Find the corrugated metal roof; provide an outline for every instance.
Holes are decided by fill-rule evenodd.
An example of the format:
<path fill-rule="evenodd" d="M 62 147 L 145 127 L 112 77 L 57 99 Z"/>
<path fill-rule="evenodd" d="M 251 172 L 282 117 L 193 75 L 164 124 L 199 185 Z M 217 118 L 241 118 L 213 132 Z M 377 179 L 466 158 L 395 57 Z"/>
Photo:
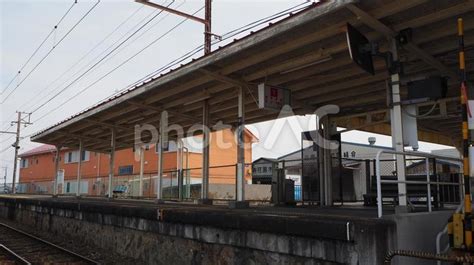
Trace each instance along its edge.
<path fill-rule="evenodd" d="M 211 119 L 234 126 L 238 125 L 236 83 L 248 85 L 248 95 L 245 102 L 246 124 L 278 118 L 278 113 L 259 109 L 251 96 L 256 93 L 256 84 L 262 82 L 288 88 L 292 93 L 292 105 L 295 115 L 313 113 L 316 108 L 332 103 L 340 107 L 340 113 L 334 116 L 338 126 L 346 128 L 354 127 L 377 133 L 390 134 L 386 82 L 389 77 L 383 60 L 375 57 L 376 74 L 372 76 L 364 72 L 350 60 L 345 39 L 345 26 L 348 21 L 371 39 L 379 41 L 380 47 L 387 49 L 387 36 L 352 12 L 357 9 L 390 28 L 398 31 L 410 26 L 413 30 L 413 44 L 420 49 L 416 51 L 400 48 L 399 52 L 405 63 L 402 81 L 402 94 L 406 92 L 403 81 L 444 72 L 423 58 L 433 58 L 446 66 L 449 72 L 456 72 L 457 41 L 455 24 L 458 16 L 466 16 L 466 25 L 474 24 L 474 5 L 472 1 L 453 0 L 448 2 L 440 0 L 426 1 L 391 1 L 387 0 L 355 1 L 339 1 L 331 0 L 282 20 L 221 48 L 205 56 L 174 69 L 159 77 L 150 79 L 36 134 L 31 140 L 45 143 L 76 147 L 79 137 L 86 137 L 85 148 L 106 152 L 110 150 L 110 127 L 117 129 L 117 149 L 129 148 L 134 143 L 134 125 L 147 123 L 157 124 L 161 110 L 167 110 L 170 114 L 170 124 L 180 124 L 185 131 L 195 123 L 202 121 L 202 109 L 204 98 L 209 101 Z M 453 79 L 447 96 L 457 101 L 446 101 L 447 116 L 440 115 L 419 120 L 420 140 L 436 138 L 438 143 L 451 144 L 460 137 L 459 87 Z M 362 127 L 367 117 L 363 116 L 353 118 L 354 114 L 358 115 L 382 110 L 378 125 Z M 472 34 L 466 34 L 465 45 L 474 45 Z"/>

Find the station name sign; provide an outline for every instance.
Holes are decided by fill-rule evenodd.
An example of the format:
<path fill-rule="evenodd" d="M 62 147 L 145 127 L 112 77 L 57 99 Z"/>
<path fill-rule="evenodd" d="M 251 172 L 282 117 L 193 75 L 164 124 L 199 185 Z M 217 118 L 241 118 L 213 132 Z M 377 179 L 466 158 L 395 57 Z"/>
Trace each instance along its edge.
<path fill-rule="evenodd" d="M 258 101 L 259 109 L 264 109 L 275 110 L 279 111 L 285 105 L 291 105 L 291 91 L 285 88 L 268 85 L 264 83 L 260 83 L 258 86 Z"/>

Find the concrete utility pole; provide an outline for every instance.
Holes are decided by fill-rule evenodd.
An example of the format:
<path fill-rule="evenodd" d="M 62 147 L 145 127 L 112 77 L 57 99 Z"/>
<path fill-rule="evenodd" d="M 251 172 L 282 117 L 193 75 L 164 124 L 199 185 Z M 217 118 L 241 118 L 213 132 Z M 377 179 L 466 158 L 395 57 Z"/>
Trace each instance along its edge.
<path fill-rule="evenodd" d="M 17 163 L 20 137 L 21 129 L 21 125 L 22 125 L 26 126 L 31 124 L 30 119 L 31 113 L 21 112 L 17 111 L 17 120 L 11 122 L 12 125 L 16 123 L 17 126 L 16 131 L 17 132 L 0 131 L 0 133 L 11 134 L 15 134 L 16 137 L 15 142 L 12 146 L 15 148 L 15 152 L 14 159 L 12 185 L 12 193 L 16 193 L 16 179 Z M 26 117 L 21 116 L 25 113 Z"/>
<path fill-rule="evenodd" d="M 205 36 L 204 43 L 205 43 L 204 48 L 204 53 L 207 54 L 211 52 L 211 38 L 212 34 L 211 27 L 211 13 L 212 15 L 211 2 L 213 0 L 205 0 L 205 27 L 204 38 Z"/>
<path fill-rule="evenodd" d="M 212 10 L 211 6 L 212 4 L 212 0 L 205 0 L 205 12 L 204 19 L 172 8 L 151 2 L 148 0 L 134 0 L 137 2 L 152 7 L 189 19 L 204 24 L 204 55 L 211 53 L 211 40 L 213 35 L 211 26 Z M 208 199 L 209 165 L 209 132 L 205 127 L 203 130 L 203 166 L 202 170 L 203 176 L 203 180 L 201 194 L 201 199 L 197 202 L 208 204 L 212 202 Z M 162 196 L 161 191 L 162 187 L 163 153 L 162 151 L 163 147 L 160 137 L 158 169 L 159 168 L 157 191 L 157 201 L 162 201 Z M 208 110 L 209 106 L 207 101 L 205 101 L 203 107 L 203 126 L 206 127 L 208 122 L 209 118 Z M 178 191 L 180 186 L 178 179 Z M 160 136 L 162 136 L 162 132 L 160 132 Z M 177 173 L 182 174 L 182 171 Z"/>
<path fill-rule="evenodd" d="M 167 7 L 159 4 L 153 3 L 148 0 L 135 0 L 136 2 L 156 8 L 176 15 L 181 16 L 194 21 L 202 23 L 205 25 L 204 36 L 204 53 L 207 54 L 211 52 L 211 39 L 212 35 L 211 26 L 211 17 L 212 10 L 211 8 L 212 0 L 205 0 L 205 18 L 203 19 L 190 14 L 185 13 L 178 10 Z M 216 35 L 218 38 L 220 37 Z"/>

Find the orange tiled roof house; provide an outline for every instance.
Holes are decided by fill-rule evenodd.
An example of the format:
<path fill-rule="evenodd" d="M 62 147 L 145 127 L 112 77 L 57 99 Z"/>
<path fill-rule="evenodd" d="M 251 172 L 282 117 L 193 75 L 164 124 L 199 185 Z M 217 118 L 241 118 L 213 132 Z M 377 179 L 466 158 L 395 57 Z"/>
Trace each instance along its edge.
<path fill-rule="evenodd" d="M 48 194 L 52 193 L 55 167 L 55 147 L 50 145 L 42 145 L 19 155 L 20 159 L 20 172 L 18 192 L 27 193 L 43 193 Z M 237 146 L 232 129 L 227 129 L 211 133 L 210 140 L 210 161 L 209 180 L 210 184 L 234 185 L 237 159 Z M 80 193 L 95 196 L 104 196 L 107 191 L 109 168 L 109 155 L 85 150 L 82 155 Z M 132 148 L 116 151 L 115 158 L 113 185 L 120 185 L 125 184 L 130 186 L 130 196 L 138 196 L 140 161 Z M 58 180 L 63 184 L 59 186 L 59 193 L 75 193 L 77 185 L 77 174 L 79 151 L 67 148 L 63 148 L 60 152 L 59 167 L 65 181 Z M 158 163 L 158 155 L 154 145 L 144 151 L 144 163 L 143 196 L 148 197 L 156 197 L 156 179 Z M 169 187 L 177 185 L 178 152 L 174 143 L 170 142 L 169 150 L 164 153 L 164 176 L 163 180 L 164 196 L 173 196 L 174 189 Z M 189 151 L 183 154 L 183 164 L 185 184 L 201 184 L 202 152 L 198 149 L 189 148 Z M 246 172 L 246 179 L 250 184 L 251 180 L 252 144 L 258 140 L 250 131 L 246 130 L 245 139 L 245 160 L 249 168 Z M 212 198 L 212 189 L 209 194 Z M 223 140 L 225 145 L 220 144 Z"/>

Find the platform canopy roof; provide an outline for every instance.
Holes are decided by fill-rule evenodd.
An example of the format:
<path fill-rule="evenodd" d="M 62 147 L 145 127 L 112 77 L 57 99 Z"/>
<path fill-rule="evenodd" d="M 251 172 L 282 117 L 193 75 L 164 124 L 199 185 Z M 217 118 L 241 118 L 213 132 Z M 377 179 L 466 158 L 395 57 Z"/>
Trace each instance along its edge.
<path fill-rule="evenodd" d="M 261 82 L 288 88 L 292 91 L 292 106 L 296 114 L 312 114 L 316 108 L 329 104 L 339 105 L 341 110 L 334 118 L 338 126 L 385 134 L 390 134 L 387 92 L 388 73 L 383 59 L 375 59 L 375 75 L 369 75 L 352 62 L 349 56 L 345 34 L 346 22 L 352 24 L 370 39 L 379 41 L 381 52 L 388 49 L 388 40 L 398 35 L 401 30 L 412 28 L 412 41 L 400 47 L 399 56 L 403 63 L 402 96 L 406 93 L 405 82 L 422 77 L 439 74 L 449 77 L 448 98 L 440 101 L 430 116 L 418 119 L 419 140 L 443 144 L 454 145 L 458 143 L 461 123 L 459 99 L 457 17 L 464 17 L 468 72 L 472 73 L 474 53 L 472 47 L 474 43 L 474 1 L 446 0 L 384 0 L 342 1 L 323 1 L 289 17 L 218 49 L 209 54 L 158 77 L 149 80 L 138 86 L 82 112 L 34 135 L 32 141 L 71 147 L 78 147 L 78 139 L 83 139 L 85 149 L 106 152 L 110 150 L 111 128 L 117 131 L 117 149 L 132 147 L 134 140 L 134 124 L 147 123 L 158 124 L 161 110 L 169 111 L 169 124 L 181 124 L 185 129 L 201 121 L 203 101 L 208 100 L 210 107 L 211 122 L 221 121 L 226 124 L 237 125 L 237 87 L 244 87 L 246 91 L 245 108 L 246 124 L 275 119 L 279 113 L 267 110 L 259 110 L 255 100 L 257 93 L 257 84 Z M 420 105 L 420 115 L 432 109 L 433 101 Z"/>

